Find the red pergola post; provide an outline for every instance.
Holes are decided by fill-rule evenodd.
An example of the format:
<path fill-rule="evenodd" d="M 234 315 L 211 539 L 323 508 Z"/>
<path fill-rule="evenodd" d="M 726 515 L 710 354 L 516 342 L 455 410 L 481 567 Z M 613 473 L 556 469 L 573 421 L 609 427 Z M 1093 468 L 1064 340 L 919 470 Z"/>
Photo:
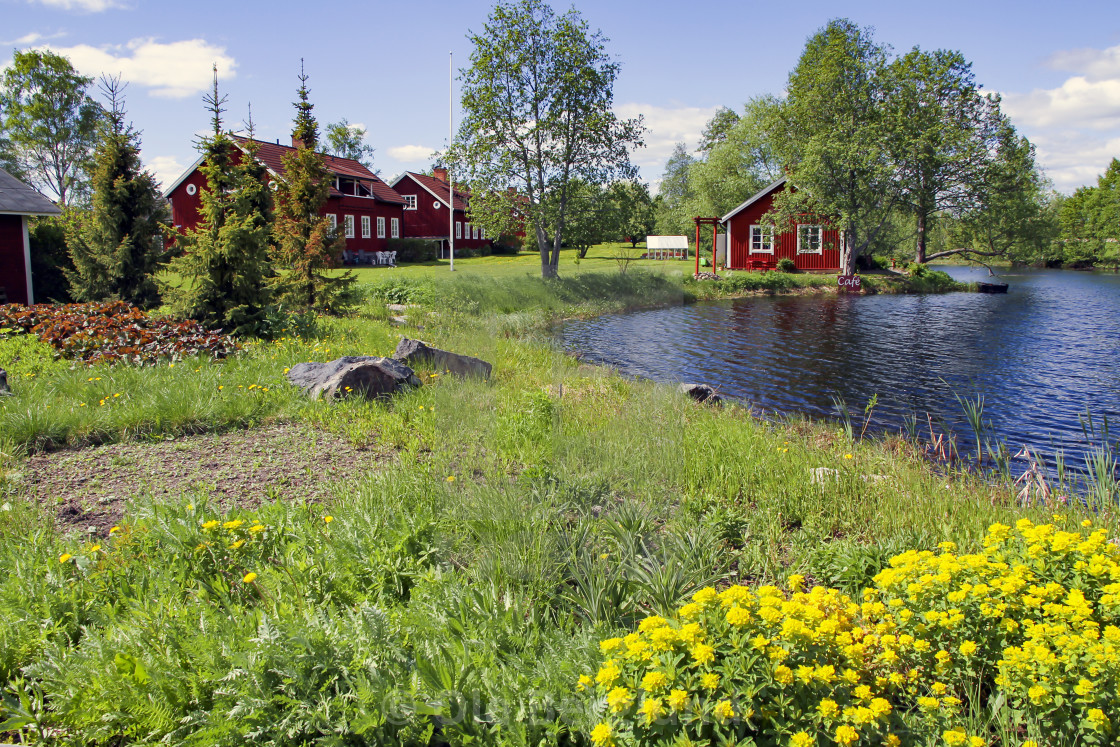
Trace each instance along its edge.
<path fill-rule="evenodd" d="M 718 224 L 714 218 L 712 222 L 713 232 L 713 248 L 712 267 L 714 272 L 718 271 L 717 262 L 717 246 Z"/>
<path fill-rule="evenodd" d="M 701 218 L 697 216 L 694 220 L 695 220 L 695 275 L 700 273 L 699 257 L 700 226 Z"/>

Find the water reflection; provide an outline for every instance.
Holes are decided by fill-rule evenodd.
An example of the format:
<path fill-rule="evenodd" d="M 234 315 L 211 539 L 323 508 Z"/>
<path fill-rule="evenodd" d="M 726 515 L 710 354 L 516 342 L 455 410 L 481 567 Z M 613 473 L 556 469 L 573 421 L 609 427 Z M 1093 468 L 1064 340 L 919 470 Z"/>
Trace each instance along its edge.
<path fill-rule="evenodd" d="M 1058 445 L 1075 457 L 1084 440 L 1078 416 L 1090 408 L 1095 416 L 1120 417 L 1120 275 L 1063 271 L 1018 271 L 1002 275 L 1011 288 L 1007 296 L 964 293 L 924 296 L 844 296 L 757 298 L 615 315 L 570 322 L 560 331 L 563 347 L 635 375 L 665 381 L 703 381 L 765 409 L 834 417 L 833 393 L 839 393 L 855 413 L 876 393 L 880 399 L 874 422 L 898 430 L 906 414 L 928 414 L 954 428 L 964 448 L 972 436 L 953 393 L 984 396 L 994 435 L 1013 449 L 1026 445 L 1049 454 Z M 987 271 L 951 267 L 951 273 L 962 279 L 986 279 Z"/>

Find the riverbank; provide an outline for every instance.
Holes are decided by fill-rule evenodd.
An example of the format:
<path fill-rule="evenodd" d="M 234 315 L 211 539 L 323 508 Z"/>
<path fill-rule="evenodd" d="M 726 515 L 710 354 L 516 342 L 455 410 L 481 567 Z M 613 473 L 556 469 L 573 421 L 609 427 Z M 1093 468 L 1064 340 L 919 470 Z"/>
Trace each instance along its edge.
<path fill-rule="evenodd" d="M 68 368 L 43 360 L 37 372 L 12 366 L 15 395 L 0 404 L 1 452 L 42 449 L 34 470 L 55 476 L 54 488 L 35 492 L 26 456 L 7 457 L 0 505 L 0 680 L 29 694 L 24 733 L 90 743 L 297 744 L 341 734 L 354 741 L 442 744 L 583 744 L 599 716 L 575 695 L 578 678 L 596 665 L 599 639 L 625 631 L 650 612 L 667 612 L 702 586 L 782 582 L 791 572 L 856 595 L 899 552 L 953 542 L 963 551 L 980 549 L 987 526 L 1060 512 L 1069 527 L 1083 519 L 1077 508 L 1049 503 L 1020 508 L 1011 487 L 935 472 L 904 439 L 853 441 L 833 424 L 762 422 L 742 408 L 699 406 L 669 387 L 628 379 L 564 356 L 542 335 L 542 319 L 684 297 L 687 284 L 628 274 L 523 283 L 461 276 L 445 285 L 382 286 L 353 318 L 319 320 L 302 335 L 249 345 L 229 361 L 194 359 L 151 367 Z M 484 383 L 421 370 L 424 386 L 387 402 L 309 402 L 284 382 L 284 370 L 301 361 L 391 352 L 402 332 L 494 363 L 494 378 Z M 181 478 L 111 483 L 132 464 L 146 463 L 148 443 L 202 469 L 177 471 Z M 282 428 L 273 450 L 220 435 Z M 313 491 L 283 481 L 291 468 L 316 485 Z M 1094 518 L 1116 535 L 1115 515 L 1103 512 Z"/>

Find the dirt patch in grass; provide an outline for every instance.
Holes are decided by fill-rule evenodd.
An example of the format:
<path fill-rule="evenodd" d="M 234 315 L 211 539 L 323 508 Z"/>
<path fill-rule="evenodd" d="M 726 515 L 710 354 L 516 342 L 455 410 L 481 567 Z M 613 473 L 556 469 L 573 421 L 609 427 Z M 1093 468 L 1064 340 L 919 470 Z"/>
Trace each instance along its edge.
<path fill-rule="evenodd" d="M 353 445 L 346 440 L 304 424 L 282 423 L 255 429 L 181 437 L 157 443 L 133 442 L 31 455 L 21 471 L 17 491 L 30 499 L 56 508 L 60 529 L 81 529 L 103 537 L 122 518 L 131 500 L 138 496 L 177 498 L 183 494 L 208 496 L 224 507 L 258 505 L 263 499 L 320 500 L 329 495 L 331 483 L 358 478 L 391 458 L 389 450 Z"/>

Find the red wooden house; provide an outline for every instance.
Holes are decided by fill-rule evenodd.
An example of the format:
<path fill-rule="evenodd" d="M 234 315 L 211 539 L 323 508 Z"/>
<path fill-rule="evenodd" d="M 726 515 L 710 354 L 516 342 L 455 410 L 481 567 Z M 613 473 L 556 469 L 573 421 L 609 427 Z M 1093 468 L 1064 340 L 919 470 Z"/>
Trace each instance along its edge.
<path fill-rule="evenodd" d="M 800 271 L 838 271 L 840 267 L 838 231 L 818 217 L 806 217 L 804 222 L 794 222 L 784 231 L 776 235 L 773 225 L 766 225 L 761 219 L 770 209 L 776 194 L 787 187 L 787 179 L 783 177 L 764 188 L 720 219 L 726 233 L 728 250 L 726 263 L 727 269 L 773 269 L 782 257 L 791 258 Z"/>
<path fill-rule="evenodd" d="M 446 242 L 449 235 L 449 187 L 447 170 L 436 168 L 431 176 L 406 171 L 391 182 L 391 187 L 400 194 L 404 201 L 404 227 L 407 237 L 444 241 L 442 256 L 447 256 Z M 456 249 L 478 249 L 491 243 L 491 239 L 480 226 L 469 222 L 470 196 L 468 191 L 457 186 L 454 191 L 454 242 Z"/>
<path fill-rule="evenodd" d="M 331 218 L 346 241 L 346 259 L 354 260 L 368 253 L 389 250 L 389 239 L 404 238 L 403 223 L 404 199 L 370 170 L 356 160 L 324 155 L 325 165 L 334 175 L 328 198 L 320 213 Z M 200 159 L 164 192 L 171 204 L 173 223 L 181 232 L 194 227 L 200 222 L 200 190 L 206 188 L 206 180 L 199 168 L 204 160 Z M 257 141 L 257 159 L 267 167 L 271 189 L 276 190 L 284 172 L 282 156 L 294 148 L 285 145 Z M 246 153 L 247 138 L 234 136 L 234 140 L 242 154 Z"/>
<path fill-rule="evenodd" d="M 34 293 L 32 279 L 28 216 L 59 215 L 60 209 L 34 189 L 0 169 L 0 303 L 15 303 L 29 305 L 34 304 Z"/>

